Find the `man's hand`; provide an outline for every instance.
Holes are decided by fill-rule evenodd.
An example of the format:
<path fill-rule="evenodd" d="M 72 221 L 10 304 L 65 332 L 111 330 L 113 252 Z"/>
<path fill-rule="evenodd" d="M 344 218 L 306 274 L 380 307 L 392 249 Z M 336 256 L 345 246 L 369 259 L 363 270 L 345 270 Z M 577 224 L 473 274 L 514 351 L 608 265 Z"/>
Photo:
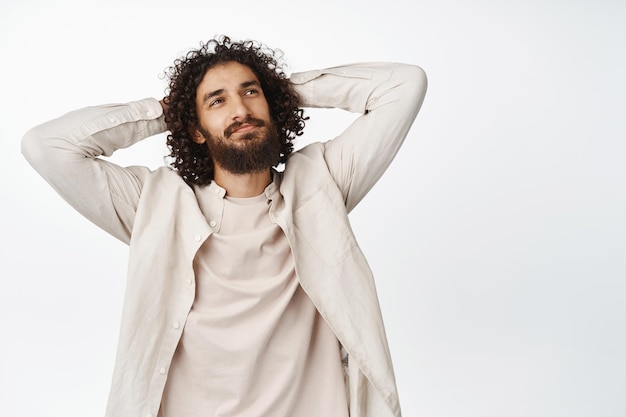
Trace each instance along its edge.
<path fill-rule="evenodd" d="M 166 110 L 167 112 L 169 105 L 168 107 L 169 97 L 164 97 L 164 98 L 159 101 L 159 102 L 163 109 L 163 112 L 166 113 Z"/>

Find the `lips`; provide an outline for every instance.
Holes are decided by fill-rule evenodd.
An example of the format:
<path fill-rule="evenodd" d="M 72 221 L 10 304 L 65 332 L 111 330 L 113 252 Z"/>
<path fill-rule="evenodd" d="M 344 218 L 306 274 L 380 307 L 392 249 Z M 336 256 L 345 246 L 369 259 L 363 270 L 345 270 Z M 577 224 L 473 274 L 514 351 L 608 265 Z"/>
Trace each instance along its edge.
<path fill-rule="evenodd" d="M 243 133 L 251 130 L 257 127 L 262 127 L 267 124 L 261 119 L 248 118 L 242 122 L 235 122 L 232 124 L 225 130 L 224 135 L 227 138 L 236 132 L 240 132 Z"/>
<path fill-rule="evenodd" d="M 233 133 L 239 132 L 243 132 L 248 131 L 254 128 L 256 128 L 256 126 L 251 124 L 245 123 L 244 124 L 234 130 Z"/>

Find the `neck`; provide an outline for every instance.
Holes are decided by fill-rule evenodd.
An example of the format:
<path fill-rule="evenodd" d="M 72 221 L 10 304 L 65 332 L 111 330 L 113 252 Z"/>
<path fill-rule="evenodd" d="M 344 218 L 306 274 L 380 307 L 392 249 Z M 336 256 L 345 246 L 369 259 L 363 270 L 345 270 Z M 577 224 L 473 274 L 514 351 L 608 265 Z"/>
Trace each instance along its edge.
<path fill-rule="evenodd" d="M 239 198 L 254 197 L 262 194 L 267 186 L 271 183 L 272 178 L 270 169 L 261 172 L 242 174 L 233 174 L 215 165 L 214 180 L 218 185 L 226 190 L 226 195 Z"/>

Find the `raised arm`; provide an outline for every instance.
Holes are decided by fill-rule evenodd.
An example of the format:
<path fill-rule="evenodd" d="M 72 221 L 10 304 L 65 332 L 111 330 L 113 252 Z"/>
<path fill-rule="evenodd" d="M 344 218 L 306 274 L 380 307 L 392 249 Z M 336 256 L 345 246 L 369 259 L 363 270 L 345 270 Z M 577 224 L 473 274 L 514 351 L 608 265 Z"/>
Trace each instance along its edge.
<path fill-rule="evenodd" d="M 117 104 L 83 108 L 37 126 L 26 133 L 22 141 L 22 152 L 28 161 L 36 170 L 63 198 L 88 219 L 117 238 L 128 243 L 143 182 L 149 171 L 145 166 L 124 168 L 98 157 L 109 156 L 118 149 L 127 147 L 143 139 L 165 131 L 166 127 L 162 115 L 162 107 L 156 99 L 146 99 L 125 104 Z"/>
<path fill-rule="evenodd" d="M 302 99 L 302 107 L 331 108 L 338 108 L 363 114 L 338 136 L 325 144 L 325 157 L 330 171 L 343 195 L 348 211 L 354 208 L 380 178 L 391 162 L 402 144 L 421 106 L 426 92 L 427 82 L 424 71 L 418 66 L 392 63 L 362 63 L 316 71 L 292 74 L 291 80 Z"/>

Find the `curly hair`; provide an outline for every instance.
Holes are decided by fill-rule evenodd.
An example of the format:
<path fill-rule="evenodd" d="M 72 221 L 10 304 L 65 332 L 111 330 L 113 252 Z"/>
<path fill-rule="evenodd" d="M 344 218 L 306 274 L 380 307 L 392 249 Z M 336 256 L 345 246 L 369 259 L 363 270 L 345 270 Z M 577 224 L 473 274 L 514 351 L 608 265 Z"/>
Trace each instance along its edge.
<path fill-rule="evenodd" d="M 248 66 L 258 78 L 267 101 L 272 120 L 276 127 L 281 145 L 279 163 L 285 163 L 293 150 L 293 140 L 302 134 L 307 118 L 299 107 L 300 98 L 293 88 L 283 69 L 281 50 L 273 50 L 256 41 L 232 41 L 228 36 L 221 36 L 200 44 L 199 49 L 189 51 L 183 58 L 175 59 L 174 64 L 165 71 L 169 81 L 165 99 L 165 120 L 169 132 L 166 143 L 170 151 L 170 164 L 188 184 L 204 185 L 210 183 L 214 175 L 214 164 L 208 147 L 204 144 L 198 144 L 192 138 L 192 132 L 200 126 L 196 110 L 196 91 L 206 72 L 217 64 L 235 62 Z"/>

